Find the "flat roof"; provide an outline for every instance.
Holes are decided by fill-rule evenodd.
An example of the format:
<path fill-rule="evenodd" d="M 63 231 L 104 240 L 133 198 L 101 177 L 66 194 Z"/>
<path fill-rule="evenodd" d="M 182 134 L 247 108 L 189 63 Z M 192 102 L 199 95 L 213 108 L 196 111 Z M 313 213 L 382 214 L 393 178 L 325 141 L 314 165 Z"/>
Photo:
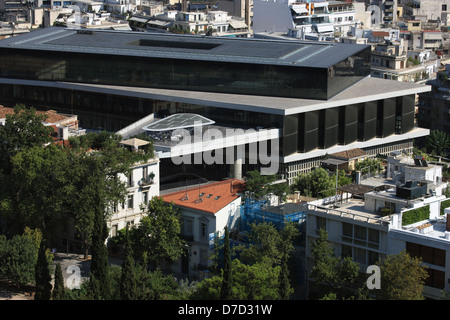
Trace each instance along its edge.
<path fill-rule="evenodd" d="M 89 92 L 97 92 L 135 97 L 147 99 L 168 100 L 176 102 L 203 105 L 214 107 L 282 115 L 289 115 L 341 106 L 366 102 L 431 91 L 431 86 L 427 85 L 366 77 L 327 100 L 323 100 L 277 97 L 254 95 L 236 94 L 180 90 L 132 87 L 110 85 L 77 83 L 0 78 L 0 84 L 15 84 L 77 90 Z"/>
<path fill-rule="evenodd" d="M 45 51 L 118 55 L 137 57 L 169 58 L 178 59 L 260 64 L 275 64 L 280 65 L 325 68 L 329 67 L 369 47 L 368 45 L 304 41 L 258 39 L 254 38 L 210 37 L 205 36 L 134 32 L 118 30 L 80 30 L 58 27 L 49 27 L 36 30 L 20 36 L 0 40 L 0 48 L 8 48 L 28 50 L 41 50 Z"/>

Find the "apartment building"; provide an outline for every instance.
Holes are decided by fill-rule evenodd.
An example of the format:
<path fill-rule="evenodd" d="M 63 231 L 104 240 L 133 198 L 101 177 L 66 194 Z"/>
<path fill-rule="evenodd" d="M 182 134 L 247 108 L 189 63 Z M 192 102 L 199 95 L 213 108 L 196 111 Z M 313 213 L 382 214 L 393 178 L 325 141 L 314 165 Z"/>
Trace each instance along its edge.
<path fill-rule="evenodd" d="M 309 249 L 312 242 L 317 238 L 319 229 L 323 228 L 327 231 L 330 243 L 338 256 L 349 256 L 360 265 L 360 271 L 364 273 L 370 265 L 375 264 L 379 259 L 405 250 L 413 256 L 421 257 L 428 268 L 429 276 L 424 287 L 424 294 L 427 298 L 441 299 L 443 290 L 450 290 L 449 283 L 446 279 L 450 278 L 450 232 L 446 228 L 445 222 L 449 218 L 444 213 L 450 202 L 443 193 L 448 183 L 443 183 L 435 167 L 420 161 L 411 163 L 411 161 L 399 162 L 389 172 L 395 177 L 396 171 L 403 171 L 403 177 L 391 180 L 398 183 L 380 184 L 376 186 L 368 185 L 351 185 L 340 188 L 337 201 L 333 198 L 327 203 L 322 199 L 308 203 L 307 220 L 307 250 L 306 255 L 308 270 L 311 270 L 313 259 Z M 409 178 L 418 180 L 405 180 Z"/>
<path fill-rule="evenodd" d="M 164 201 L 172 204 L 180 210 L 182 225 L 181 235 L 189 243 L 185 250 L 187 254 L 172 266 L 174 273 L 180 272 L 189 275 L 190 279 L 201 280 L 206 276 L 205 272 L 211 264 L 210 257 L 213 249 L 214 239 L 223 237 L 225 227 L 231 230 L 236 228 L 240 213 L 240 208 L 242 199 L 240 193 L 243 192 L 243 180 L 229 179 L 223 181 L 198 185 L 194 187 L 179 188 L 180 190 L 163 194 L 161 196 Z"/>
<path fill-rule="evenodd" d="M 429 20 L 440 21 L 445 25 L 449 25 L 450 1 L 448 0 L 414 0 L 412 1 L 403 1 L 403 14 L 405 19 L 414 20 L 419 20 L 424 23 Z"/>
<path fill-rule="evenodd" d="M 387 41 L 383 43 L 377 43 L 372 52 L 372 57 L 371 76 L 374 77 L 406 82 L 424 82 L 431 78 L 435 77 L 438 70 L 439 59 L 431 59 L 431 50 L 409 50 L 408 51 L 401 38 L 401 41 L 395 42 L 391 41 Z"/>
<path fill-rule="evenodd" d="M 146 162 L 137 164 L 133 166 L 129 176 L 121 176 L 121 180 L 127 184 L 127 193 L 126 197 L 122 203 L 118 203 L 110 208 L 110 216 L 107 224 L 110 231 L 110 237 L 117 235 L 118 230 L 125 228 L 127 226 L 137 225 L 145 213 L 145 207 L 152 198 L 160 195 L 160 178 L 159 161 L 158 157 L 153 157 Z M 121 141 L 121 145 L 132 150 L 138 150 L 149 143 L 140 139 L 132 138 Z"/>
<path fill-rule="evenodd" d="M 417 117 L 419 125 L 433 130 L 437 130 L 450 133 L 450 83 L 448 79 L 450 78 L 450 66 L 448 63 L 443 70 L 439 71 L 436 78 L 426 83 L 432 86 L 432 91 L 426 94 L 422 94 L 418 95 L 418 112 Z"/>

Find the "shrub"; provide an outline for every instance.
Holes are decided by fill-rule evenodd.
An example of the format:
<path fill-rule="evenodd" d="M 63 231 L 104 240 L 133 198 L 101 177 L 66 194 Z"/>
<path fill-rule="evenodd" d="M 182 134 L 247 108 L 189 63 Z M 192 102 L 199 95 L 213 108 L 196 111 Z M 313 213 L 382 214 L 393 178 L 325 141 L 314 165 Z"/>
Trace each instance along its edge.
<path fill-rule="evenodd" d="M 415 223 L 424 220 L 428 219 L 430 214 L 430 210 L 429 205 L 426 205 L 426 206 L 411 210 L 404 212 L 403 211 L 402 220 L 402 224 L 403 226 Z"/>

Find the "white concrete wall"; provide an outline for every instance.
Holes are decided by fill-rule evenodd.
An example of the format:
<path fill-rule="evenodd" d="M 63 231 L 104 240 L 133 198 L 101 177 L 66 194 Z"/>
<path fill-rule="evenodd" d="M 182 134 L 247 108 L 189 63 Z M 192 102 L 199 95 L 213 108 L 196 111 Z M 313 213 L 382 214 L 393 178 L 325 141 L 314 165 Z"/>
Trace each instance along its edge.
<path fill-rule="evenodd" d="M 112 230 L 113 226 L 117 226 L 117 231 L 126 227 L 127 221 L 137 225 L 143 216 L 140 206 L 144 203 L 144 193 L 147 193 L 147 201 L 150 201 L 152 197 L 159 196 L 160 191 L 159 180 L 160 182 L 159 165 L 159 160 L 155 159 L 148 162 L 148 163 L 136 165 L 133 169 L 132 176 L 133 186 L 127 188 L 127 196 L 124 200 L 124 205 L 120 204 L 117 207 L 118 211 L 113 213 L 110 218 L 108 225 L 110 229 L 110 237 L 115 230 Z M 143 177 L 143 167 L 146 167 L 149 175 L 152 171 L 155 175 L 153 179 L 154 182 L 148 187 L 141 187 L 139 182 Z M 132 208 L 128 208 L 128 195 L 133 195 L 133 204 Z M 126 183 L 128 182 L 128 177 L 122 175 L 120 180 Z"/>

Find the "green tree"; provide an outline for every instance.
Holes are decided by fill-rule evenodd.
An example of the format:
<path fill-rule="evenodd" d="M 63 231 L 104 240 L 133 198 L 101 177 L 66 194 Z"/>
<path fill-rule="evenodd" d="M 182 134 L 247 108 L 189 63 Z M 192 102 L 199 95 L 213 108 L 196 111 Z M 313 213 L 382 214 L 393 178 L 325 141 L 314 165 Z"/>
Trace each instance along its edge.
<path fill-rule="evenodd" d="M 178 285 L 175 280 L 173 276 L 169 274 L 167 275 L 163 274 L 161 270 L 158 267 L 155 271 L 149 272 L 148 277 L 147 284 L 148 290 L 148 294 L 146 299 L 157 300 L 163 300 L 178 299 L 179 295 L 177 289 L 178 291 Z"/>
<path fill-rule="evenodd" d="M 317 198 L 318 197 L 323 197 L 330 196 L 335 194 L 335 178 L 329 176 L 328 172 L 322 168 L 316 168 L 316 169 L 307 174 L 302 174 L 295 178 L 292 187 L 293 190 L 299 190 L 302 194 Z"/>
<path fill-rule="evenodd" d="M 83 240 L 86 258 L 94 228 L 93 221 L 97 212 L 107 213 L 109 208 L 118 203 L 122 203 L 126 195 L 127 184 L 120 179 L 121 174 L 127 176 L 131 170 L 133 164 L 148 161 L 154 150 L 134 152 L 120 146 L 121 137 L 115 133 L 101 132 L 99 133 L 91 133 L 70 139 L 71 146 L 68 151 L 71 162 L 70 170 L 68 174 L 71 180 L 71 188 L 70 193 L 72 197 L 68 210 L 76 223 L 75 225 Z"/>
<path fill-rule="evenodd" d="M 427 136 L 426 141 L 426 147 L 428 151 L 434 155 L 441 156 L 445 156 L 447 151 L 450 146 L 450 138 L 445 132 L 437 130 L 432 130 L 429 136 Z"/>
<path fill-rule="evenodd" d="M 35 146 L 17 153 L 10 161 L 12 168 L 10 176 L 13 180 L 10 185 L 10 192 L 15 195 L 9 198 L 11 206 L 15 210 L 12 214 L 15 228 L 23 228 L 23 226 L 28 226 L 32 228 L 39 228 L 50 241 L 51 235 L 56 233 L 60 228 L 67 202 L 71 200 L 70 187 L 71 182 L 67 173 L 67 168 L 70 167 L 66 152 L 61 146 L 49 145 L 45 147 L 41 146 Z"/>
<path fill-rule="evenodd" d="M 311 275 L 314 280 L 312 288 L 317 298 L 321 298 L 327 296 L 331 293 L 335 294 L 338 298 L 348 298 L 355 295 L 352 290 L 357 289 L 363 285 L 358 282 L 359 269 L 359 265 L 352 261 L 350 257 L 341 258 L 334 255 L 334 251 L 328 242 L 328 235 L 326 231 L 321 229 L 319 233 L 319 237 L 311 244 L 311 250 L 314 260 L 314 265 L 311 272 Z"/>
<path fill-rule="evenodd" d="M 54 288 L 52 294 L 52 299 L 55 300 L 65 300 L 65 293 L 64 280 L 60 263 L 57 263 L 55 267 L 54 278 Z"/>
<path fill-rule="evenodd" d="M 280 265 L 283 259 L 288 259 L 294 248 L 294 242 L 300 234 L 298 230 L 293 222 L 286 223 L 283 229 L 277 230 L 275 226 L 271 223 L 264 222 L 260 223 L 252 223 L 249 235 L 249 246 L 240 245 L 235 248 L 235 251 L 239 252 L 239 255 L 242 262 L 246 264 L 251 264 L 264 262 L 274 266 L 276 265 Z"/>
<path fill-rule="evenodd" d="M 237 259 L 233 259 L 232 264 L 232 275 L 233 281 L 230 299 L 235 300 L 272 300 L 279 299 L 279 282 L 280 266 L 274 267 L 265 263 L 258 263 L 251 265 L 244 264 Z M 217 300 L 221 298 L 221 288 L 223 281 L 222 275 L 218 275 L 204 280 L 198 283 L 195 290 L 189 299 L 200 299 Z"/>
<path fill-rule="evenodd" d="M 0 127 L 0 141 L 3 141 L 0 145 L 0 172 L 7 175 L 11 173 L 11 168 L 10 159 L 17 153 L 35 146 L 42 146 L 52 140 L 51 135 L 53 129 L 44 125 L 43 122 L 46 118 L 46 114 L 37 114 L 36 109 L 34 108 L 27 108 L 23 105 L 16 105 L 14 108 L 14 113 L 6 115 L 4 125 Z M 7 191 L 6 187 L 3 191 Z"/>
<path fill-rule="evenodd" d="M 245 191 L 252 193 L 252 197 L 259 200 L 265 198 L 263 197 L 272 191 L 271 185 L 276 179 L 276 175 L 262 175 L 259 171 L 255 170 L 247 172 L 247 174 L 244 178 L 245 182 Z"/>
<path fill-rule="evenodd" d="M 144 211 L 145 215 L 141 220 L 136 230 L 136 239 L 135 247 L 139 254 L 146 252 L 151 260 L 157 265 L 163 261 L 171 261 L 180 257 L 183 253 L 184 240 L 181 237 L 181 226 L 179 210 L 171 204 L 165 202 L 162 198 L 155 196 L 149 202 Z"/>
<path fill-rule="evenodd" d="M 353 182 L 351 177 L 349 177 L 346 175 L 344 170 L 339 170 L 338 175 L 338 186 L 342 186 L 350 184 Z M 337 178 L 335 174 L 333 179 Z"/>
<path fill-rule="evenodd" d="M 364 176 L 365 174 L 379 172 L 381 169 L 381 163 L 380 159 L 376 158 L 367 158 L 362 161 L 356 163 L 355 168 L 357 171 L 361 171 L 361 172 Z"/>
<path fill-rule="evenodd" d="M 30 198 L 30 192 L 34 195 L 39 192 L 45 180 L 30 179 L 34 176 L 21 176 L 21 172 L 14 172 L 14 160 L 18 154 L 26 155 L 29 150 L 36 148 L 43 148 L 44 145 L 52 141 L 51 135 L 53 128 L 44 125 L 43 122 L 47 116 L 43 114 L 38 114 L 34 108 L 27 108 L 22 105 L 16 105 L 13 114 L 6 115 L 5 124 L 0 127 L 0 182 L 0 215 L 7 221 L 8 227 L 7 233 L 11 236 L 21 233 L 25 226 L 36 227 L 42 228 L 42 225 L 33 224 L 27 219 L 31 217 L 36 218 L 41 217 L 36 214 L 37 208 L 28 205 L 35 200 L 46 200 L 42 198 L 38 199 Z M 32 166 L 28 168 L 36 174 L 41 173 Z M 41 182 L 40 185 L 33 186 L 35 189 L 30 188 L 34 182 Z"/>
<path fill-rule="evenodd" d="M 377 295 L 377 299 L 388 300 L 423 300 L 424 298 L 422 294 L 423 284 L 428 276 L 427 267 L 422 264 L 422 260 L 417 257 L 411 257 L 405 250 L 395 255 L 388 255 L 385 259 L 377 261 L 377 264 L 380 268 L 381 282 L 380 289 Z"/>
<path fill-rule="evenodd" d="M 287 257 L 284 257 L 282 261 L 279 280 L 279 291 L 280 299 L 284 300 L 288 300 L 292 291 L 292 290 L 289 279 L 289 271 L 287 263 Z"/>
<path fill-rule="evenodd" d="M 26 227 L 22 235 L 16 235 L 9 239 L 4 235 L 0 235 L 0 275 L 12 281 L 17 287 L 29 285 L 35 282 L 35 271 L 39 249 L 42 238 L 42 232 L 38 229 L 33 230 Z M 48 260 L 50 261 L 51 257 L 47 256 Z"/>
<path fill-rule="evenodd" d="M 282 241 L 280 234 L 272 223 L 262 222 L 264 223 L 252 223 L 249 235 L 248 234 L 249 242 L 249 246 L 242 245 L 238 245 L 235 249 L 239 254 L 240 259 L 243 263 L 251 265 L 260 262 L 264 262 L 271 265 L 275 265 L 279 263 L 283 252 L 279 249 Z"/>
<path fill-rule="evenodd" d="M 46 253 L 45 241 L 42 239 L 39 250 L 38 257 L 35 269 L 35 286 L 36 290 L 34 300 L 50 300 L 51 296 L 52 287 L 51 280 L 51 275 L 47 258 Z"/>
<path fill-rule="evenodd" d="M 108 233 L 104 212 L 97 210 L 95 215 L 94 228 L 95 231 L 92 237 L 92 257 L 90 271 L 90 294 L 93 299 L 98 300 L 109 299 L 110 295 L 110 289 L 109 282 L 110 282 L 108 266 L 108 252 L 105 243 Z"/>
<path fill-rule="evenodd" d="M 121 279 L 120 286 L 120 294 L 122 300 L 135 300 L 137 296 L 137 287 L 135 271 L 135 266 L 131 244 L 127 231 L 125 247 L 124 256 L 122 267 Z M 128 225 L 126 229 L 128 230 Z"/>
<path fill-rule="evenodd" d="M 223 276 L 220 296 L 221 300 L 229 300 L 231 296 L 232 281 L 231 258 L 231 253 L 229 235 L 228 227 L 225 225 L 224 246 L 224 266 L 222 270 L 223 272 Z"/>
<path fill-rule="evenodd" d="M 37 260 L 37 252 L 35 244 L 31 238 L 20 235 L 15 235 L 8 241 L 4 235 L 2 238 L 2 260 L 0 266 L 1 274 L 12 281 L 17 287 L 29 285 L 35 281 L 35 268 Z"/>

